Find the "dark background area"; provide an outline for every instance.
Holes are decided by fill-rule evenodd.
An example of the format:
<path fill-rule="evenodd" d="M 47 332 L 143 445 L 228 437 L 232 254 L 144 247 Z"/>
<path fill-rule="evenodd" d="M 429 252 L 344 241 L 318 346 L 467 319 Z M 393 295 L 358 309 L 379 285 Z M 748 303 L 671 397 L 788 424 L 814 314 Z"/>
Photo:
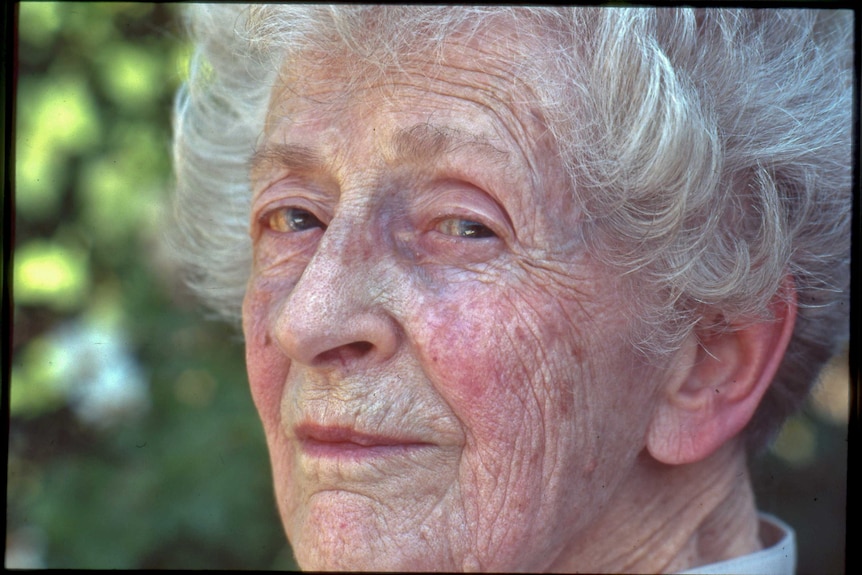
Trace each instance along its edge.
<path fill-rule="evenodd" d="M 263 436 L 248 393 L 240 338 L 233 328 L 208 320 L 183 288 L 163 242 L 171 187 L 170 120 L 173 95 L 184 77 L 189 55 L 174 4 L 24 2 L 19 5 L 19 48 L 15 170 L 14 325 L 11 368 L 6 557 L 6 567 L 292 569 L 296 568 L 276 514 Z M 800 550 L 799 573 L 839 573 L 844 571 L 848 391 L 845 356 L 837 362 L 804 412 L 790 421 L 771 450 L 752 465 L 759 505 L 796 527 Z"/>

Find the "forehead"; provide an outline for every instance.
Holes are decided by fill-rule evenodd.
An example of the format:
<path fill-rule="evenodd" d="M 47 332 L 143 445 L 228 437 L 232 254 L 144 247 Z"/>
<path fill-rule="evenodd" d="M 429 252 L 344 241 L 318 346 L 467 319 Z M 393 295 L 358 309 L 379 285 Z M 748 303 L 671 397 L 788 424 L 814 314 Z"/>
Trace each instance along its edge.
<path fill-rule="evenodd" d="M 291 120 L 298 112 L 310 110 L 340 112 L 365 100 L 374 101 L 375 108 L 384 102 L 390 111 L 424 104 L 445 106 L 436 113 L 443 116 L 450 108 L 434 99 L 453 97 L 496 111 L 505 106 L 510 112 L 540 118 L 539 99 L 531 86 L 546 60 L 540 47 L 541 41 L 529 22 L 491 16 L 476 22 L 463 24 L 438 41 L 424 40 L 396 51 L 394 47 L 375 45 L 372 33 L 369 45 L 348 47 L 331 38 L 330 44 L 291 53 L 284 61 L 273 90 L 267 117 L 267 133 L 278 123 Z"/>
<path fill-rule="evenodd" d="M 252 159 L 251 176 L 255 188 L 262 190 L 282 172 L 315 174 L 339 186 L 381 177 L 386 169 L 389 178 L 420 176 L 466 179 L 498 198 L 508 198 L 509 207 L 524 212 L 523 218 L 537 220 L 536 199 L 570 202 L 569 177 L 552 129 L 548 125 L 535 80 L 551 68 L 550 51 L 537 49 L 544 40 L 529 32 L 526 24 L 519 29 L 497 22 L 472 31 L 452 33 L 436 47 L 404 53 L 392 58 L 365 58 L 342 46 L 297 53 L 285 60 L 272 96 L 265 131 Z"/>
<path fill-rule="evenodd" d="M 285 61 L 269 107 L 265 132 L 252 161 L 252 179 L 260 185 L 281 168 L 294 169 L 298 164 L 286 161 L 308 151 L 315 161 L 305 173 L 327 173 L 340 181 L 347 169 L 382 167 L 415 167 L 440 173 L 446 170 L 496 189 L 518 188 L 523 203 L 566 187 L 567 180 L 554 139 L 546 123 L 539 100 L 530 83 L 520 75 L 529 61 L 535 71 L 545 55 L 535 49 L 536 39 L 497 24 L 468 34 L 453 34 L 437 48 L 388 59 L 363 59 L 348 49 L 301 53 Z"/>

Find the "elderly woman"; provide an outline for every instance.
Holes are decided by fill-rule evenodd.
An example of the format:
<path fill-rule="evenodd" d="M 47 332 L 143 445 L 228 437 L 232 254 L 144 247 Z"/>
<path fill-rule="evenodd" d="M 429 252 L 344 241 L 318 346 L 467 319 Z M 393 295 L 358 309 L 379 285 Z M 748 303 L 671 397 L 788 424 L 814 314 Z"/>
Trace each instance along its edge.
<path fill-rule="evenodd" d="M 243 322 L 250 388 L 268 440 L 278 509 L 300 567 L 313 569 L 647 572 L 792 572 L 794 534 L 779 520 L 757 514 L 746 466 L 746 454 L 763 446 L 804 398 L 846 331 L 851 159 L 852 18 L 843 12 L 657 9 L 258 6 L 212 5 L 192 8 L 189 22 L 197 48 L 188 86 L 178 99 L 176 125 L 177 208 L 193 283 L 215 311 Z"/>

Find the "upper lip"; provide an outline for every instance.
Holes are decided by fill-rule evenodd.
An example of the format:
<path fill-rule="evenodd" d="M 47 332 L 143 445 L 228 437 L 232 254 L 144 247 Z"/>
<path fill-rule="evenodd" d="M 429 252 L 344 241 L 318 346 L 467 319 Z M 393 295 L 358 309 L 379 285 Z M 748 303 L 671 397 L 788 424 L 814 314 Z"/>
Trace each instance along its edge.
<path fill-rule="evenodd" d="M 395 435 L 390 435 L 362 432 L 348 426 L 334 425 L 323 425 L 312 423 L 302 423 L 293 428 L 297 439 L 304 442 L 315 442 L 320 443 L 343 444 L 347 443 L 365 447 L 407 445 L 426 445 L 430 443 L 416 439 Z"/>

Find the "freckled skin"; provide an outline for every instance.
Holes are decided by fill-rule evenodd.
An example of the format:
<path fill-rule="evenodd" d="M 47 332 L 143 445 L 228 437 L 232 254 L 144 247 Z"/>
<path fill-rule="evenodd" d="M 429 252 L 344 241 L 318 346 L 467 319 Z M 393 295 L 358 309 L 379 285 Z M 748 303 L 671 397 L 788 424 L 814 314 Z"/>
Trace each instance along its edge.
<path fill-rule="evenodd" d="M 418 56 L 384 84 L 360 85 L 348 94 L 339 89 L 355 65 L 347 60 L 341 69 L 291 68 L 290 77 L 304 79 L 290 90 L 275 89 L 265 140 L 314 149 L 321 162 L 314 169 L 269 165 L 253 170 L 252 222 L 256 261 L 243 307 L 249 378 L 270 449 L 279 511 L 300 565 L 305 569 L 538 571 L 576 562 L 582 571 L 596 570 L 604 558 L 572 555 L 575 544 L 597 536 L 596 526 L 612 509 L 611 498 L 637 464 L 658 383 L 624 342 L 634 320 L 621 313 L 616 277 L 591 259 L 577 239 L 578 212 L 540 118 L 524 103 L 536 100 L 527 87 L 511 81 L 510 65 L 476 43 L 451 45 L 445 65 L 431 76 Z M 303 454 L 294 430 L 305 421 L 346 426 L 381 435 L 402 434 L 429 444 L 405 456 L 352 464 L 316 459 Z M 461 147 L 431 157 L 405 160 L 392 151 L 397 131 L 429 123 L 480 136 L 507 156 L 503 167 L 495 154 Z M 266 229 L 266 214 L 280 206 L 298 206 L 315 214 L 322 226 L 291 233 Z M 474 239 L 441 234 L 441 216 L 475 220 L 495 231 L 494 237 Z"/>

